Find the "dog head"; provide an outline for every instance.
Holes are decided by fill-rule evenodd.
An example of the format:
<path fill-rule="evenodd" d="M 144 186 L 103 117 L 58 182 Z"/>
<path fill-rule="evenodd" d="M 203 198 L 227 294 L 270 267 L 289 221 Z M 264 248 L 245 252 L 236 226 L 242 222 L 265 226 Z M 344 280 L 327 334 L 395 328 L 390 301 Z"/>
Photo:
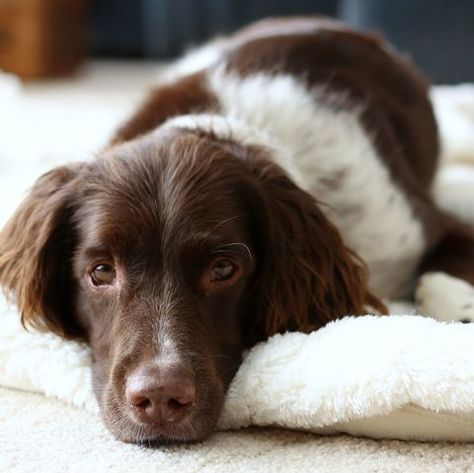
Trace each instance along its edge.
<path fill-rule="evenodd" d="M 345 246 L 335 227 L 327 220 L 316 201 L 293 183 L 283 170 L 272 161 L 271 151 L 261 147 L 244 145 L 196 131 L 175 129 L 153 134 L 111 148 L 95 161 L 55 169 L 40 178 L 0 235 L 0 283 L 18 304 L 24 324 L 68 338 L 88 340 L 93 352 L 93 384 L 106 425 L 118 439 L 134 442 L 198 440 L 209 434 L 217 422 L 227 388 L 239 366 L 242 349 L 281 331 L 292 330 L 311 331 L 342 315 L 363 313 L 367 304 L 377 307 L 378 301 L 367 292 L 367 276 L 361 261 Z"/>

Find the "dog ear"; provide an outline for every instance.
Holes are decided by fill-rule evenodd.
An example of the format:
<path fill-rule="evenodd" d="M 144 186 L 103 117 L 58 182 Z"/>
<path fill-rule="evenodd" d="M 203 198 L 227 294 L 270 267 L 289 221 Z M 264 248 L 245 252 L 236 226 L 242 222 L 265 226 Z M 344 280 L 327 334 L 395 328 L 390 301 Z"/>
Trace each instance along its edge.
<path fill-rule="evenodd" d="M 258 243 L 258 252 L 261 256 L 256 292 L 257 309 L 244 331 L 249 335 L 249 345 L 283 331 L 299 331 L 308 332 L 319 328 L 332 320 L 347 315 L 360 315 L 374 309 L 382 313 L 386 311 L 385 305 L 368 291 L 368 272 L 362 260 L 345 245 L 337 229 L 322 212 L 320 204 L 310 195 L 298 187 L 279 166 L 260 156 L 255 156 L 248 161 L 257 177 L 256 188 L 258 195 L 253 198 L 256 211 L 253 227 L 259 229 L 254 237 Z"/>
<path fill-rule="evenodd" d="M 28 195 L 0 233 L 0 284 L 8 297 L 15 301 L 21 313 L 22 324 L 43 331 L 47 330 L 67 338 L 75 338 L 82 335 L 82 331 L 74 320 L 72 312 L 71 290 L 72 290 L 71 266 L 72 246 L 75 239 L 71 224 L 71 217 L 75 193 L 75 180 L 78 175 L 80 166 L 58 167 L 39 178 Z"/>

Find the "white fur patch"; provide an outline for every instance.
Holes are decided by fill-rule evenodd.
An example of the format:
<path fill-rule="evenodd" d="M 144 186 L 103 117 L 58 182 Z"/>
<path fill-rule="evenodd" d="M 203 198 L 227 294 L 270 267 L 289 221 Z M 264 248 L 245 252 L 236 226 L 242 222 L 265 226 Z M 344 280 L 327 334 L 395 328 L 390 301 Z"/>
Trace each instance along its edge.
<path fill-rule="evenodd" d="M 465 281 L 442 272 L 431 272 L 423 275 L 419 280 L 416 290 L 416 298 L 419 312 L 424 315 L 430 316 L 443 321 L 474 321 L 474 286 Z"/>
<path fill-rule="evenodd" d="M 221 66 L 209 74 L 209 88 L 219 98 L 225 120 L 231 128 L 233 123 L 238 123 L 239 135 L 248 131 L 246 142 L 253 141 L 258 144 L 259 137 L 263 137 L 264 145 L 279 149 L 274 159 L 286 169 L 299 185 L 325 204 L 322 208 L 341 232 L 346 243 L 358 253 L 370 267 L 370 287 L 381 297 L 398 297 L 406 294 L 414 284 L 413 275 L 425 245 L 421 224 L 414 218 L 412 210 L 405 196 L 392 181 L 370 138 L 360 122 L 361 109 L 337 110 L 327 104 L 327 91 L 320 88 L 310 91 L 294 77 L 287 75 L 271 76 L 259 73 L 243 78 L 226 73 Z M 332 102 L 345 99 L 336 96 Z M 187 118 L 180 119 L 183 126 Z"/>

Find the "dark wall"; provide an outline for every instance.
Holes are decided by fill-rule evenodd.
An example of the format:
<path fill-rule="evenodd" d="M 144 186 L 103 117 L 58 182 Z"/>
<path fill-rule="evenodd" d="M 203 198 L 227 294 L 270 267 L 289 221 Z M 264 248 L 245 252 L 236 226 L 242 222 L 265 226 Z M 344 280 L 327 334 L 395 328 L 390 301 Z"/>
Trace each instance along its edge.
<path fill-rule="evenodd" d="M 441 83 L 474 82 L 474 1 L 470 0 L 354 0 L 341 2 L 340 16 L 350 23 L 362 29 L 381 31 L 399 49 L 410 54 L 415 61 L 429 76 L 433 82 Z"/>
<path fill-rule="evenodd" d="M 93 0 L 90 14 L 90 47 L 93 54 L 101 56 L 170 58 L 180 54 L 188 47 L 218 34 L 228 32 L 255 19 L 272 15 L 321 14 L 338 17 L 358 28 L 383 32 L 398 49 L 412 56 L 432 81 L 440 83 L 452 83 L 464 81 L 474 81 L 474 0 L 266 0 Z"/>
<path fill-rule="evenodd" d="M 169 58 L 180 54 L 190 45 L 195 44 L 222 33 L 227 33 L 253 20 L 272 15 L 322 14 L 336 17 L 339 2 L 334 0 L 133 0 L 93 0 L 90 12 L 90 45 L 93 52 L 98 55 L 113 56 L 120 56 L 124 55 Z"/>

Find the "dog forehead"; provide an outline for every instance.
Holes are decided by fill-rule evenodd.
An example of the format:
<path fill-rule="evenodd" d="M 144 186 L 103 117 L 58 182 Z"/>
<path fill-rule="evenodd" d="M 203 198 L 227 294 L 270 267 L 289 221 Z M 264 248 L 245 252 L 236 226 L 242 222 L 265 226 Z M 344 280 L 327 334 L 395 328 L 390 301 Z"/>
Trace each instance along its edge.
<path fill-rule="evenodd" d="M 86 192 L 77 214 L 77 221 L 87 239 L 108 243 L 112 242 L 126 245 L 142 243 L 146 246 L 165 242 L 173 246 L 194 235 L 234 233 L 242 223 L 240 218 L 249 213 L 241 183 L 246 179 L 235 158 L 219 148 L 214 147 L 207 138 L 197 137 L 188 133 L 175 135 L 162 140 L 152 137 L 147 137 L 134 143 L 120 145 L 105 153 L 86 178 Z"/>
<path fill-rule="evenodd" d="M 195 197 L 191 193 L 181 198 L 171 195 L 162 194 L 133 196 L 118 193 L 114 195 L 104 190 L 95 199 L 84 204 L 76 219 L 80 237 L 80 243 L 83 248 L 109 249 L 113 252 L 124 254 L 134 254 L 154 252 L 171 252 L 177 250 L 210 247 L 216 247 L 247 235 L 248 213 L 238 199 L 223 195 L 218 199 L 206 199 L 202 194 Z"/>

